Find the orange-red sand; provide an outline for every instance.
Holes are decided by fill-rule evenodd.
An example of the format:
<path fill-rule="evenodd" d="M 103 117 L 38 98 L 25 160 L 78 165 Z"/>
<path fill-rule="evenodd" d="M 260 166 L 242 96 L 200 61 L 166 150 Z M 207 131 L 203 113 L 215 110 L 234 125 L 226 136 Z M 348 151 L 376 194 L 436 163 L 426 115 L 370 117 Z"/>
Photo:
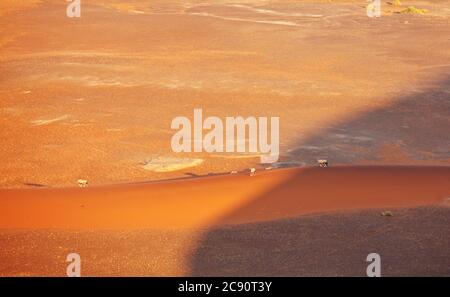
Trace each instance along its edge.
<path fill-rule="evenodd" d="M 448 138 L 449 98 L 450 25 L 449 0 L 424 1 L 416 6 L 430 11 L 422 16 L 391 12 L 402 9 L 383 4 L 383 18 L 368 18 L 362 0 L 336 1 L 260 1 L 110 0 L 82 1 L 82 18 L 76 19 L 66 17 L 67 1 L 1 0 L 0 8 L 0 188 L 22 188 L 39 186 L 64 187 L 76 185 L 78 179 L 89 180 L 90 185 L 99 185 L 162 180 L 258 167 L 259 157 L 238 154 L 174 153 L 170 145 L 175 130 L 170 129 L 171 121 L 178 116 L 193 117 L 194 108 L 202 108 L 205 116 L 280 117 L 280 161 L 298 165 L 314 165 L 317 159 L 327 158 L 335 165 L 450 165 Z M 182 170 L 150 170 L 142 165 L 152 160 L 170 160 L 169 165 L 183 164 L 188 159 L 202 159 L 204 163 Z M 303 17 L 304 13 L 323 17 Z"/>
<path fill-rule="evenodd" d="M 0 190 L 0 228 L 47 228 L 70 229 L 135 229 L 154 228 L 203 227 L 218 224 L 231 224 L 279 219 L 309 213 L 349 209 L 404 207 L 441 203 L 450 196 L 450 167 L 377 167 L 298 168 L 259 172 L 254 176 L 240 174 L 236 175 L 208 177 L 186 180 L 86 188 L 24 189 Z"/>
<path fill-rule="evenodd" d="M 398 13 L 403 7 L 384 5 L 382 18 L 369 19 L 362 1 L 186 1 L 182 0 L 122 1 L 117 0 L 83 1 L 81 19 L 66 18 L 64 0 L 1 0 L 0 5 L 0 188 L 0 275 L 65 275 L 67 253 L 76 252 L 82 256 L 82 275 L 365 275 L 367 253 L 378 251 L 383 257 L 383 275 L 450 275 L 449 209 L 450 185 L 450 161 L 448 152 L 449 84 L 449 1 L 420 1 L 417 7 L 429 10 L 425 16 Z M 138 183 L 254 168 L 260 158 L 236 155 L 176 155 L 170 148 L 172 118 L 191 115 L 194 108 L 202 108 L 208 116 L 280 116 L 280 161 L 285 164 L 312 165 L 320 158 L 329 159 L 333 165 L 446 165 L 442 167 L 357 167 L 305 168 L 259 171 L 252 177 L 244 174 L 203 177 L 186 180 Z M 201 165 L 177 171 L 154 172 L 142 166 L 150 160 L 170 160 L 175 156 L 174 165 L 189 158 L 202 159 Z M 78 179 L 88 179 L 91 188 L 60 188 L 75 185 Z M 381 210 L 393 210 L 394 217 L 380 216 Z"/>

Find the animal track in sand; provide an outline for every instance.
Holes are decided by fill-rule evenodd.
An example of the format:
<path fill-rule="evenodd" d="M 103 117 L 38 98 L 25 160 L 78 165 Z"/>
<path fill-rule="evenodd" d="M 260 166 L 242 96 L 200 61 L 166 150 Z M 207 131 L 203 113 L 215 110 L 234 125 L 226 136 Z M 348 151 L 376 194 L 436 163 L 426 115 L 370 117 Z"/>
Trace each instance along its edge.
<path fill-rule="evenodd" d="M 271 15 L 284 16 L 302 17 L 306 17 L 319 18 L 324 16 L 322 15 L 314 14 L 294 13 L 283 12 L 266 9 L 257 8 L 245 5 L 237 4 L 234 4 L 230 5 L 225 5 L 231 7 L 241 8 L 255 12 L 262 14 L 267 14 Z"/>
<path fill-rule="evenodd" d="M 66 114 L 55 118 L 49 119 L 42 119 L 31 121 L 31 123 L 35 126 L 39 126 L 46 125 L 57 122 L 62 121 L 68 118 L 70 116 Z"/>
<path fill-rule="evenodd" d="M 301 25 L 297 23 L 288 21 L 273 21 L 263 20 L 249 19 L 232 17 L 228 17 L 220 16 L 208 13 L 188 13 L 191 15 L 210 17 L 226 20 L 232 21 L 249 22 L 267 24 L 279 25 L 290 26 L 296 26 L 300 27 Z"/>

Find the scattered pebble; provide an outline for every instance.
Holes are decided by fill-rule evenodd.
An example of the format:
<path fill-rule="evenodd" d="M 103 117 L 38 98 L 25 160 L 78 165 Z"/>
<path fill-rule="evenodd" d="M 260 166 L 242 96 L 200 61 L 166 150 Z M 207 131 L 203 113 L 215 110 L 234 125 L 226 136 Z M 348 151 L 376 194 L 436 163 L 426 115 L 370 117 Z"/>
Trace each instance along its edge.
<path fill-rule="evenodd" d="M 254 168 L 250 168 L 250 176 L 251 176 L 255 175 L 256 171 L 256 169 Z"/>

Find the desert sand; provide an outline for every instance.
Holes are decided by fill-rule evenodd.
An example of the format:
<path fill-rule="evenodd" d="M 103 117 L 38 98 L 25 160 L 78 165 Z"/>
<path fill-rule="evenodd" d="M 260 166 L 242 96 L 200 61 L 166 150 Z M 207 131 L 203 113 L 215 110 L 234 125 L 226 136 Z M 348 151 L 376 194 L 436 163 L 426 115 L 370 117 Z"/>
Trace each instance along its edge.
<path fill-rule="evenodd" d="M 253 177 L 245 173 L 173 181 L 87 188 L 0 190 L 1 267 L 0 275 L 65 275 L 65 255 L 75 251 L 81 254 L 85 262 L 84 275 L 217 275 L 347 275 L 364 276 L 364 252 L 382 251 L 388 262 L 386 275 L 449 275 L 449 220 L 450 169 L 446 167 L 379 167 L 369 166 L 364 167 L 348 167 L 285 169 L 258 172 Z M 385 217 L 380 214 L 387 210 L 393 212 L 393 217 Z"/>
<path fill-rule="evenodd" d="M 175 131 L 170 129 L 172 118 L 179 116 L 192 117 L 194 108 L 202 108 L 205 116 L 276 116 L 280 117 L 280 167 L 315 165 L 316 159 L 325 158 L 336 164 L 450 165 L 448 132 L 449 104 L 448 74 L 450 54 L 448 1 L 405 1 L 404 6 L 414 5 L 428 9 L 426 16 L 394 13 L 402 9 L 383 4 L 383 16 L 376 19 L 369 18 L 361 1 L 210 1 L 83 1 L 81 18 L 68 18 L 65 13 L 66 4 L 58 0 L 42 1 L 2 1 L 0 25 L 0 128 L 2 172 L 0 186 L 9 188 L 74 186 L 78 179 L 87 179 L 91 185 L 98 185 L 167 179 L 244 169 L 258 166 L 259 156 L 236 154 L 174 154 L 169 143 Z M 155 159 L 162 166 L 144 167 Z"/>
<path fill-rule="evenodd" d="M 337 210 L 392 207 L 406 207 L 444 203 L 450 192 L 450 168 L 446 167 L 350 167 L 283 169 L 258 173 L 254 176 L 243 174 L 197 178 L 187 180 L 85 188 L 0 190 L 1 200 L 0 228 L 16 229 L 29 228 L 87 229 L 91 230 L 102 229 L 189 228 L 211 227 L 217 223 L 224 224 L 236 224 L 281 219 L 311 213 Z"/>
<path fill-rule="evenodd" d="M 79 252 L 83 261 L 82 275 L 328 275 L 365 276 L 367 253 L 378 252 L 383 256 L 383 275 L 450 275 L 449 209 L 450 185 L 450 86 L 449 82 L 450 54 L 450 1 L 403 1 L 403 7 L 395 7 L 383 1 L 381 18 L 367 18 L 364 1 L 239 1 L 152 1 L 82 0 L 82 18 L 67 18 L 65 1 L 0 1 L 0 276 L 65 275 L 67 253 Z M 280 116 L 281 159 L 268 170 L 259 164 L 258 154 L 174 154 L 170 147 L 172 118 L 192 115 L 194 108 L 202 108 L 206 116 Z M 404 14 L 400 11 L 411 4 L 429 10 L 423 15 Z M 317 168 L 317 159 L 329 159 L 331 168 Z M 76 186 L 79 179 L 88 180 L 86 189 Z M 257 168 L 256 175 L 250 177 L 248 168 Z M 380 215 L 384 211 L 392 211 L 393 217 Z"/>

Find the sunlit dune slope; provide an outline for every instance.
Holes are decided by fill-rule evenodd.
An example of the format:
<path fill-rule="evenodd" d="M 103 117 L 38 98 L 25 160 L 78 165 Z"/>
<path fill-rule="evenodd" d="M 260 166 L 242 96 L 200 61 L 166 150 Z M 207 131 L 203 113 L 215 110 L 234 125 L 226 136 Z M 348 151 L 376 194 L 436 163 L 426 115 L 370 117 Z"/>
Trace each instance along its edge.
<path fill-rule="evenodd" d="M 188 227 L 206 227 L 217 224 L 230 224 L 270 220 L 295 216 L 308 213 L 347 209 L 416 206 L 443 202 L 450 194 L 450 167 L 336 167 L 334 168 L 307 168 L 278 170 L 269 172 L 259 172 L 254 176 L 241 174 L 237 175 L 208 177 L 179 181 L 85 188 L 0 190 L 0 228 L 116 229 L 165 228 Z"/>

